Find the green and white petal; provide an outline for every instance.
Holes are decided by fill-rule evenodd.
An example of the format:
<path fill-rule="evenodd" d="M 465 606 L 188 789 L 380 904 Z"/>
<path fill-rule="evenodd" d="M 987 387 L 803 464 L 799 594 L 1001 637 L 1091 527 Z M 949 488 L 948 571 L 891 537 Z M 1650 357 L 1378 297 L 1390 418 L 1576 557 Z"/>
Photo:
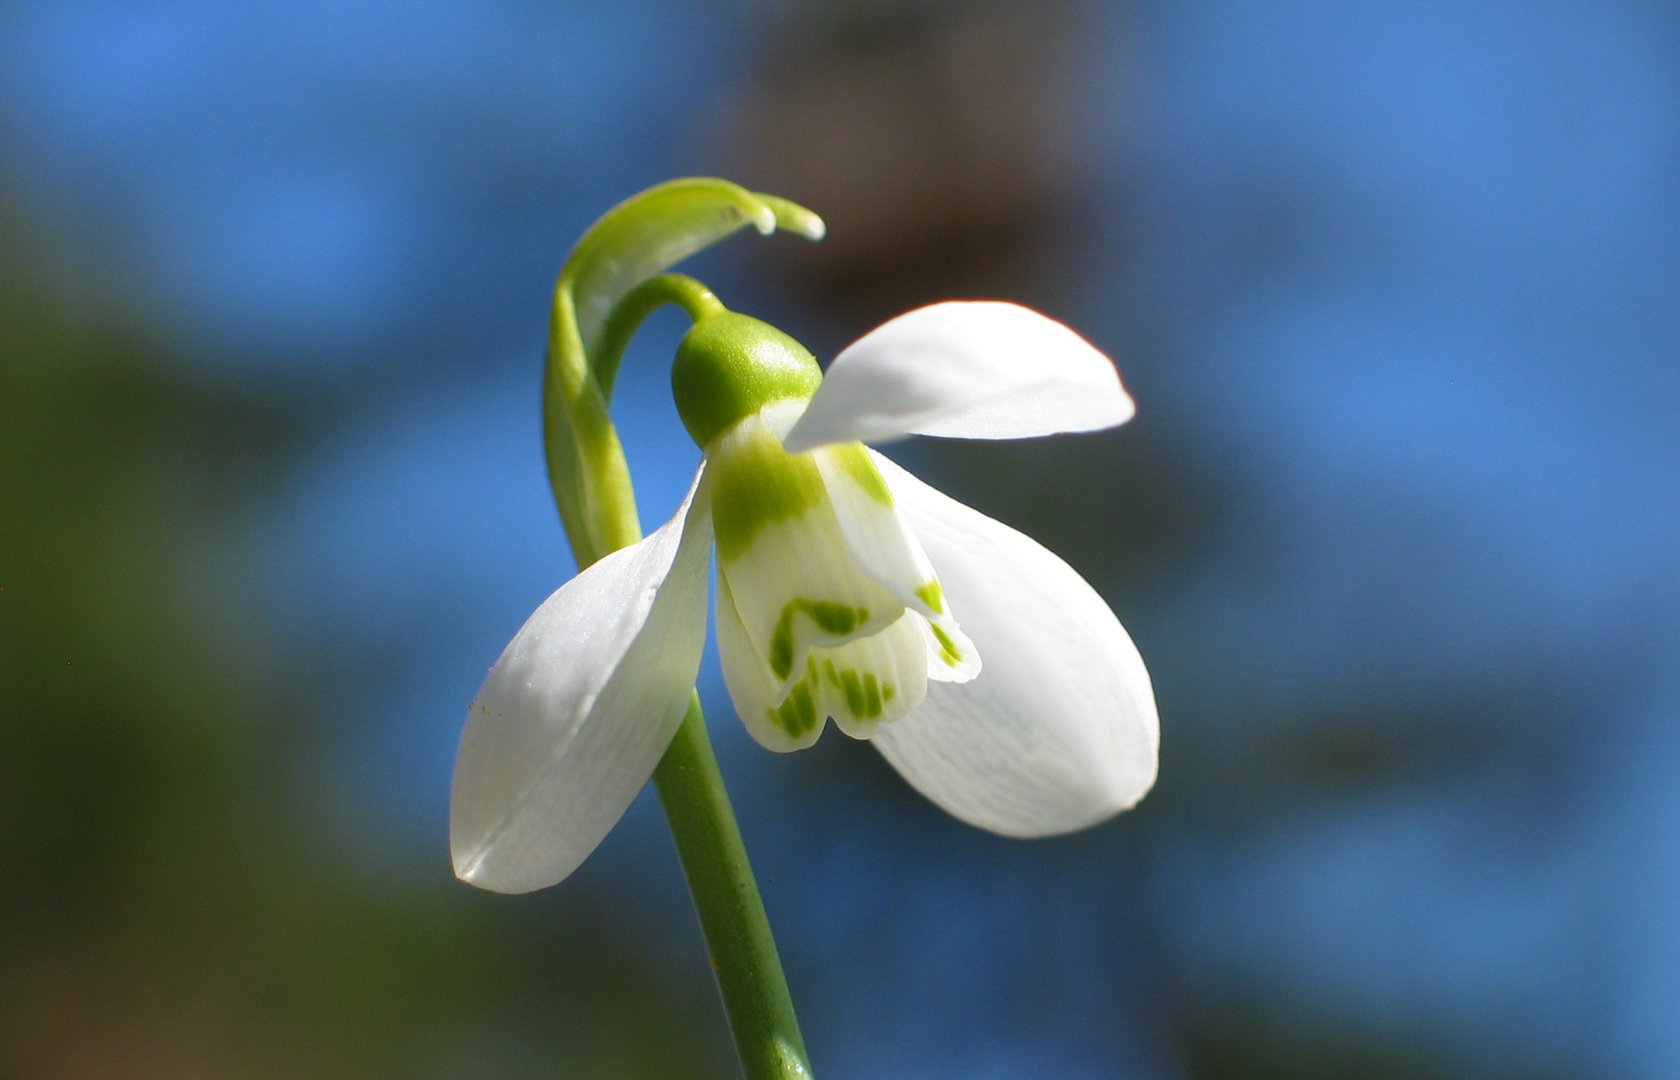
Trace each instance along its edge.
<path fill-rule="evenodd" d="M 755 740 L 776 753 L 804 749 L 816 742 L 829 718 L 853 738 L 871 738 L 881 725 L 896 722 L 923 700 L 926 693 L 927 669 L 921 635 L 925 622 L 914 612 L 904 611 L 897 621 L 874 635 L 856 638 L 837 646 L 810 649 L 791 681 L 778 677 L 742 625 L 727 579 L 720 577 L 717 604 L 717 640 L 725 681 L 737 711 Z"/>
<path fill-rule="evenodd" d="M 977 675 L 982 662 L 978 652 L 953 617 L 936 574 L 915 535 L 897 509 L 892 496 L 865 447 L 858 442 L 820 448 L 810 454 L 821 474 L 850 556 L 903 605 L 922 616 L 927 625 L 923 629 L 928 656 L 928 677 L 938 681 L 965 682 Z"/>
<path fill-rule="evenodd" d="M 526 622 L 496 662 L 470 708 L 454 769 L 450 837 L 455 873 L 468 883 L 498 892 L 520 893 L 555 884 L 570 874 L 601 841 L 645 784 L 679 725 L 692 690 L 704 643 L 710 528 L 705 506 L 696 506 L 693 488 L 672 520 L 635 545 L 607 555 L 553 593 Z"/>
<path fill-rule="evenodd" d="M 834 443 L 886 441 L 911 434 L 987 439 L 1011 439 L 1107 428 L 1130 420 L 1136 409 L 1109 359 L 1067 326 L 1022 306 L 994 301 L 952 301 L 917 309 L 887 322 L 842 351 L 831 364 L 807 411 L 786 437 L 786 447 L 795 453 Z"/>
<path fill-rule="evenodd" d="M 926 699 L 910 716 L 881 729 L 873 741 L 889 762 L 919 791 L 961 820 L 1003 835 L 1033 838 L 1087 827 L 1135 804 L 1152 787 L 1158 766 L 1159 724 L 1150 678 L 1134 645 L 1102 598 L 1067 564 L 1033 540 L 926 485 L 881 456 L 872 456 L 954 601 L 961 604 L 966 628 L 985 651 L 985 669 L 969 684 L 930 684 Z"/>
<path fill-rule="evenodd" d="M 747 640 L 770 667 L 780 695 L 787 693 L 801 676 L 809 651 L 877 633 L 897 621 L 905 605 L 853 561 L 818 465 L 810 457 L 785 454 L 776 428 L 797 413 L 802 402 L 779 402 L 735 425 L 708 448 L 708 481 L 717 539 L 719 576 L 731 592 Z"/>

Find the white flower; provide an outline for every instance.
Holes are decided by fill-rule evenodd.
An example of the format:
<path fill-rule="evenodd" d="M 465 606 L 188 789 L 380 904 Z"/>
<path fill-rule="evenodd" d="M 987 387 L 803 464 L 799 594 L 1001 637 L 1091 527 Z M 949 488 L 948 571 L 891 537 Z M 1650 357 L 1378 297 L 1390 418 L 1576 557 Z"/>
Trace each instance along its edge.
<path fill-rule="evenodd" d="M 646 538 L 591 565 L 547 599 L 508 645 L 471 706 L 455 770 L 450 836 L 456 873 L 472 885 L 517 893 L 557 883 L 594 849 L 647 781 L 685 713 L 704 645 L 709 548 L 718 548 L 717 631 L 726 684 L 747 729 L 765 747 L 783 752 L 812 745 L 830 717 L 847 735 L 868 739 L 923 794 L 963 821 L 1009 836 L 1045 836 L 1084 828 L 1134 804 L 1152 786 L 1157 768 L 1158 722 L 1149 676 L 1134 645 L 1102 598 L 1062 560 L 1026 536 L 932 489 L 863 444 L 916 434 L 994 439 L 1100 429 L 1126 422 L 1135 410 L 1110 361 L 1071 330 L 1026 308 L 998 302 L 949 302 L 894 318 L 839 354 L 822 381 L 807 353 L 758 394 L 700 393 L 683 418 L 706 451 L 701 470 L 677 514 Z M 761 362 L 757 347 L 733 352 L 725 363 Z M 681 352 L 674 378 L 682 408 L 684 368 Z"/>

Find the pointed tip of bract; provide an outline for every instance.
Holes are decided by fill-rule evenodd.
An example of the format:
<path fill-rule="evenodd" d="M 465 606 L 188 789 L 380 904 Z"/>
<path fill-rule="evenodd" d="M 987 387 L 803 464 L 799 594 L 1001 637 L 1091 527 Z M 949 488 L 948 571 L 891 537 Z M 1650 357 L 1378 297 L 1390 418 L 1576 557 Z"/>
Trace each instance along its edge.
<path fill-rule="evenodd" d="M 777 196 L 755 192 L 755 197 L 771 212 L 770 225 L 761 224 L 756 217 L 755 222 L 761 232 L 767 234 L 775 227 L 813 241 L 818 241 L 826 237 L 826 225 L 822 218 L 814 212 L 794 202 Z"/>
<path fill-rule="evenodd" d="M 811 241 L 820 241 L 826 237 L 826 222 L 816 214 L 808 212 L 799 223 L 785 226 L 791 231 Z"/>

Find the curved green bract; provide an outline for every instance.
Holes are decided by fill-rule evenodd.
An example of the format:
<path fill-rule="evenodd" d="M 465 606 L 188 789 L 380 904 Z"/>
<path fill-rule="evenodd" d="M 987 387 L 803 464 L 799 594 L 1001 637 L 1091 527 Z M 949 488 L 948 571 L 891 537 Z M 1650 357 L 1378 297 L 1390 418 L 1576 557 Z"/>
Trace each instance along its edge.
<path fill-rule="evenodd" d="M 816 240 L 825 233 L 821 219 L 809 210 L 778 197 L 756 194 L 724 180 L 693 177 L 658 185 L 626 200 L 602 216 L 579 241 L 561 271 L 554 291 L 544 389 L 545 442 L 551 485 L 573 548 L 582 566 L 641 536 L 622 448 L 608 416 L 607 396 L 590 363 L 613 310 L 634 288 L 683 259 L 750 225 L 765 235 L 779 228 Z"/>
<path fill-rule="evenodd" d="M 557 289 L 572 292 L 579 337 L 586 354 L 592 354 L 600 332 L 615 305 L 636 285 L 747 226 L 766 236 L 780 228 L 814 240 L 823 237 L 826 227 L 818 215 L 787 200 L 750 192 L 734 183 L 712 178 L 690 178 L 670 181 L 638 193 L 607 212 L 581 238 L 561 272 Z"/>

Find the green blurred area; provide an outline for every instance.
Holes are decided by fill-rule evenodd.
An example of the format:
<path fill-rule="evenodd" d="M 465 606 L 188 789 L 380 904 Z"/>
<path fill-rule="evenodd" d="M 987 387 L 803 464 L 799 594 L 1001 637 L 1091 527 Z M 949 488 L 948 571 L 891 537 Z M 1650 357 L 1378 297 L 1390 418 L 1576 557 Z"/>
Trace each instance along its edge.
<path fill-rule="evenodd" d="M 29 230 L 16 208 L 0 209 L 0 734 L 0 1077 L 24 1080 L 73 1077 L 728 1076 L 734 1070 L 698 944 L 683 965 L 650 956 L 582 889 L 517 900 L 476 894 L 447 878 L 398 889 L 363 871 L 286 786 L 310 726 L 331 721 L 330 703 L 311 699 L 309 674 L 265 646 L 264 617 L 227 542 L 323 425 L 303 404 L 281 396 L 248 397 L 164 361 L 162 346 L 129 299 L 133 283 Z"/>

